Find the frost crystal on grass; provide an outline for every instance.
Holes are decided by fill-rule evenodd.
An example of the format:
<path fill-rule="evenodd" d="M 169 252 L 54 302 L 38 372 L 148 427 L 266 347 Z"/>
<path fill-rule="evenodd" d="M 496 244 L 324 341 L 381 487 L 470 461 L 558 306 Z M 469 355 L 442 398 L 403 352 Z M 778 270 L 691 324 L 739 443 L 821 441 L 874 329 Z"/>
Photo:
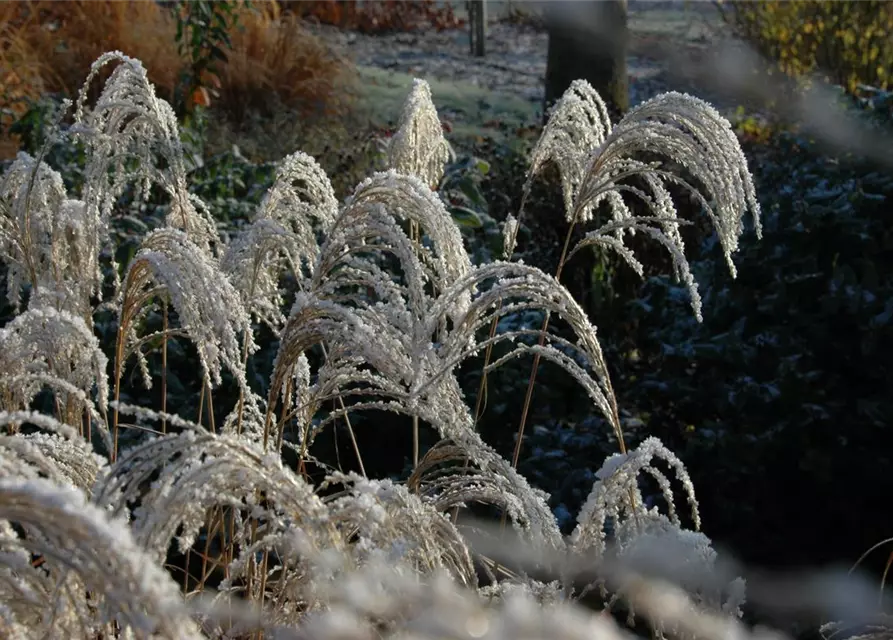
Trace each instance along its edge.
<path fill-rule="evenodd" d="M 237 335 L 250 331 L 250 320 L 237 291 L 218 267 L 216 260 L 193 244 L 183 232 L 169 228 L 157 230 L 147 235 L 129 267 L 126 275 L 120 314 L 122 329 L 126 328 L 128 345 L 138 345 L 138 340 L 132 320 L 140 311 L 140 302 L 152 286 L 161 286 L 177 311 L 186 330 L 198 349 L 201 364 L 208 382 L 219 385 L 222 366 L 226 365 L 237 377 L 241 376 L 241 350 Z"/>
<path fill-rule="evenodd" d="M 108 360 L 102 351 L 98 340 L 82 319 L 64 311 L 57 311 L 52 308 L 33 308 L 19 315 L 0 330 L 0 365 L 4 374 L 0 379 L 0 407 L 12 411 L 27 409 L 41 389 L 50 388 L 58 400 L 59 419 L 79 429 L 84 418 L 100 416 L 97 407 L 105 407 L 108 401 Z"/>
<path fill-rule="evenodd" d="M 559 168 L 566 212 L 569 218 L 572 214 L 574 200 L 583 178 L 586 161 L 590 154 L 602 144 L 611 131 L 612 126 L 604 101 L 586 80 L 575 80 L 556 103 L 552 106 L 547 123 L 531 155 L 528 183 L 550 163 L 555 163 Z"/>
<path fill-rule="evenodd" d="M 751 211 L 757 236 L 761 235 L 760 210 L 744 154 L 729 122 L 707 103 L 689 95 L 673 92 L 662 94 L 630 110 L 612 129 L 602 102 L 588 84 L 577 80 L 555 106 L 532 155 L 525 194 L 529 193 L 532 180 L 549 164 L 556 164 L 561 178 L 567 220 L 573 225 L 597 222 L 597 226 L 569 254 L 595 244 L 615 251 L 639 274 L 643 268 L 623 241 L 625 235 L 641 231 L 665 247 L 673 260 L 674 275 L 688 288 L 695 317 L 701 321 L 701 302 L 696 283 L 690 271 L 678 225 L 684 224 L 669 188 L 682 188 L 710 219 L 719 238 L 730 272 L 736 275 L 731 255 L 737 250 L 745 213 Z M 606 205 L 612 220 L 603 222 L 596 218 L 600 205 Z"/>
<path fill-rule="evenodd" d="M 389 149 L 389 166 L 401 173 L 414 176 L 420 179 L 431 188 L 436 188 L 444 174 L 445 165 L 451 154 L 451 149 L 443 134 L 443 128 L 431 98 L 431 92 L 428 83 L 423 80 L 415 79 L 410 93 L 405 102 L 397 130 L 390 142 Z"/>
<path fill-rule="evenodd" d="M 509 214 L 504 222 L 503 233 L 504 243 L 503 254 L 506 260 L 510 259 L 515 249 L 517 242 L 517 236 L 519 228 L 518 220 L 513 215 Z"/>
<path fill-rule="evenodd" d="M 44 556 L 74 572 L 79 583 L 62 586 L 47 605 L 87 614 L 83 603 L 88 601 L 87 591 L 95 599 L 88 618 L 79 621 L 107 633 L 117 624 L 128 627 L 140 637 L 156 636 L 173 639 L 201 638 L 171 577 L 135 543 L 126 521 L 108 519 L 106 512 L 85 501 L 83 493 L 72 488 L 63 488 L 41 479 L 26 480 L 7 478 L 0 480 L 0 521 L 15 521 L 26 533 L 15 541 L 21 548 Z M 50 617 L 33 631 L 35 637 L 58 631 Z M 97 607 L 104 600 L 105 606 Z"/>
<path fill-rule="evenodd" d="M 99 248 L 97 231 L 82 201 L 68 199 L 59 173 L 21 151 L 0 180 L 0 251 L 8 267 L 7 286 L 8 298 L 17 310 L 21 307 L 21 292 L 26 284 L 31 286 L 31 306 L 49 306 L 79 315 L 92 326 L 91 296 L 99 294 L 100 279 L 98 258 Z"/>

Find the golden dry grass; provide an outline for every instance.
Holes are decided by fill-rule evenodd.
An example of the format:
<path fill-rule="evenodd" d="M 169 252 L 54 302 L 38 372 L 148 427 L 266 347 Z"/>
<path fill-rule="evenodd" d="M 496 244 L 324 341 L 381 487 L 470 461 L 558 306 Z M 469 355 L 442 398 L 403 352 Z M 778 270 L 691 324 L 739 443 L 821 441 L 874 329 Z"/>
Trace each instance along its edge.
<path fill-rule="evenodd" d="M 110 0 L 74 0 L 63 2 L 36 0 L 29 2 L 15 1 L 0 4 L 0 157 L 12 157 L 19 142 L 7 132 L 10 124 L 27 109 L 29 102 L 48 92 L 75 96 L 92 61 L 108 50 L 119 50 L 143 62 L 160 97 L 172 102 L 182 71 L 189 62 L 179 55 L 175 41 L 176 19 L 173 13 L 152 0 L 121 2 Z M 233 46 L 228 62 L 219 69 L 220 88 L 210 104 L 217 114 L 238 122 L 252 112 L 266 115 L 283 108 L 302 118 L 343 113 L 348 107 L 354 78 L 350 65 L 302 27 L 298 16 L 282 14 L 276 1 L 237 7 L 238 25 L 230 34 Z"/>
<path fill-rule="evenodd" d="M 228 62 L 221 70 L 220 105 L 239 120 L 249 111 L 268 114 L 278 106 L 296 110 L 300 116 L 340 114 L 346 107 L 345 101 L 355 87 L 355 76 L 346 60 L 333 51 L 321 40 L 304 29 L 299 16 L 282 12 L 278 3 L 274 2 L 254 3 L 251 8 L 241 7 L 237 10 L 239 27 L 232 32 L 232 47 Z M 271 104 L 271 96 L 279 101 L 279 105 Z"/>
<path fill-rule="evenodd" d="M 18 55 L 41 62 L 41 77 L 46 90 L 74 94 L 83 82 L 85 69 L 105 51 L 119 50 L 144 62 L 162 97 L 167 97 L 175 85 L 182 64 L 174 42 L 176 24 L 170 12 L 151 0 L 129 2 L 87 1 L 55 2 L 38 0 L 30 2 L 10 2 L 5 5 L 6 13 L 13 14 L 17 19 L 4 21 L 3 28 L 4 45 L 8 39 L 18 42 Z M 3 66 L 11 65 L 16 60 L 6 58 L 10 51 L 3 47 Z"/>
<path fill-rule="evenodd" d="M 84 81 L 85 71 L 95 59 L 105 51 L 119 50 L 144 61 L 161 97 L 171 99 L 181 65 L 174 41 L 176 25 L 170 13 L 153 1 L 122 2 L 96 1 L 49 2 L 44 0 L 29 2 L 14 1 L 3 4 L 0 10 L 0 76 L 4 82 L 0 96 L 0 108 L 3 112 L 3 135 L 0 141 L 0 153 L 4 158 L 15 154 L 19 142 L 7 133 L 9 125 L 28 108 L 29 102 L 46 93 L 58 93 L 73 97 Z"/>

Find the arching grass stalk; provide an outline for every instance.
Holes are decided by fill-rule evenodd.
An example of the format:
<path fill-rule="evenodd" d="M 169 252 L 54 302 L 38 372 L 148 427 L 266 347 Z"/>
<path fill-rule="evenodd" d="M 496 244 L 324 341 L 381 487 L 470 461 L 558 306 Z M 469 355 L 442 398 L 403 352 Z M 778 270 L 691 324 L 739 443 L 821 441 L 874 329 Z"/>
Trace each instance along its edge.
<path fill-rule="evenodd" d="M 162 414 L 161 425 L 161 430 L 163 434 L 167 434 L 167 422 L 166 418 L 167 408 L 167 367 L 168 345 L 168 309 L 167 302 L 165 299 L 162 304 L 162 371 L 161 410 Z"/>
<path fill-rule="evenodd" d="M 521 419 L 516 435 L 516 440 L 512 458 L 512 467 L 516 469 L 519 461 L 522 442 L 528 417 L 541 356 L 538 352 L 534 356 L 523 405 Z M 577 222 L 576 215 L 567 231 L 555 275 L 556 280 L 560 280 L 566 261 L 573 230 Z M 538 344 L 541 348 L 545 343 L 546 335 L 550 320 L 550 313 L 546 311 L 540 331 Z M 614 393 L 607 394 L 610 404 L 615 424 L 620 424 Z M 618 428 L 617 433 L 619 450 L 623 455 L 627 452 L 622 432 Z"/>
<path fill-rule="evenodd" d="M 339 395 L 334 399 L 339 405 L 346 424 L 353 449 L 359 466 L 360 472 L 363 477 L 368 477 L 366 473 L 365 467 L 352 424 L 350 420 L 348 411 L 342 397 Z M 309 431 L 311 427 L 309 419 L 304 427 L 304 433 L 302 439 L 301 448 L 299 452 L 299 464 L 303 467 L 307 450 L 307 443 L 309 440 Z M 281 449 L 282 443 L 282 438 L 284 426 L 278 430 L 278 434 L 277 448 Z M 323 357 L 327 359 L 328 355 L 325 345 L 321 344 L 320 346 L 323 352 Z M 286 407 L 284 404 L 281 422 L 286 421 Z"/>

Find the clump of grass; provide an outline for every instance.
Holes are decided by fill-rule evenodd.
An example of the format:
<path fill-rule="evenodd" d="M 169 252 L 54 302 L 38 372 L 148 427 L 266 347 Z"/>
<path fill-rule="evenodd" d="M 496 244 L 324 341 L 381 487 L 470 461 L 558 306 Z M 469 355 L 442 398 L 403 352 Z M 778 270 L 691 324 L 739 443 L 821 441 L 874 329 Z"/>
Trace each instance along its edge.
<path fill-rule="evenodd" d="M 167 101 L 174 101 L 183 72 L 191 62 L 181 56 L 175 43 L 177 24 L 174 12 L 154 1 L 120 2 L 109 0 L 74 0 L 62 3 L 39 0 L 32 2 L 13 1 L 0 6 L 0 68 L 4 69 L 4 93 L 0 97 L 4 130 L 41 95 L 54 92 L 73 98 L 82 83 L 84 69 L 105 52 L 117 50 L 144 62 L 159 96 Z M 277 112 L 296 113 L 303 120 L 323 120 L 344 116 L 352 104 L 354 77 L 351 65 L 305 29 L 296 15 L 282 13 L 277 2 L 241 3 L 235 9 L 236 22 L 230 26 L 232 47 L 226 62 L 218 66 L 220 86 L 211 105 L 217 118 L 233 122 L 236 129 L 256 114 L 265 117 Z M 14 148 L 7 141 L 5 158 L 14 155 Z"/>
<path fill-rule="evenodd" d="M 118 50 L 142 60 L 151 71 L 150 77 L 162 97 L 172 101 L 182 64 L 174 42 L 176 22 L 172 13 L 156 2 L 115 2 L 103 0 L 94 2 L 79 0 L 63 3 L 38 0 L 34 2 L 15 1 L 3 4 L 7 19 L 3 24 L 3 37 L 17 43 L 16 51 L 3 50 L 3 67 L 17 70 L 19 61 L 38 61 L 42 89 L 73 97 L 82 85 L 84 69 L 107 51 Z"/>
<path fill-rule="evenodd" d="M 341 116 L 350 106 L 351 91 L 356 79 L 347 61 L 303 27 L 301 19 L 293 13 L 282 13 L 278 2 L 261 2 L 249 6 L 241 5 L 236 12 L 239 27 L 231 34 L 232 45 L 226 64 L 221 66 L 218 108 L 238 122 L 251 113 L 268 115 L 275 110 L 282 109 L 301 119 Z"/>
<path fill-rule="evenodd" d="M 70 199 L 41 159 L 23 158 L 3 180 L 3 258 L 31 291 L 25 311 L 0 334 L 11 362 L 3 368 L 0 455 L 0 629 L 9 637 L 133 638 L 384 637 L 627 637 L 610 616 L 585 613 L 572 603 L 593 591 L 601 594 L 603 615 L 620 606 L 647 622 L 656 638 L 771 637 L 739 623 L 744 582 L 722 570 L 700 524 L 694 489 L 681 462 L 654 437 L 628 447 L 618 418 L 617 402 L 595 326 L 557 278 L 517 261 L 473 266 L 456 225 L 435 190 L 448 151 L 427 84 L 416 82 L 388 155 L 389 168 L 371 175 L 341 204 L 321 166 L 302 152 L 289 155 L 251 222 L 228 241 L 203 219 L 204 204 L 189 192 L 172 108 L 157 96 L 141 63 L 118 52 L 99 57 L 78 99 L 73 133 L 84 140 L 90 156 L 82 200 Z M 670 250 L 679 276 L 691 284 L 677 230 L 681 222 L 664 184 L 682 181 L 711 215 L 730 260 L 752 201 L 748 170 L 725 122 L 701 100 L 673 93 L 642 105 L 615 128 L 600 120 L 599 97 L 588 87 L 576 84 L 553 116 L 534 155 L 531 175 L 555 159 L 566 174 L 568 216 L 574 223 L 595 225 L 579 246 L 603 243 L 638 265 L 625 240 L 631 232 L 648 234 Z M 522 356 L 550 360 L 578 382 L 615 437 L 621 453 L 605 459 L 571 538 L 564 539 L 543 495 L 499 453 L 482 439 L 455 375 L 458 366 L 499 344 L 509 347 L 484 373 Z M 431 428 L 441 439 L 419 457 L 407 484 L 330 470 L 318 486 L 306 474 L 315 437 L 339 420 L 354 432 L 351 417 L 372 410 L 411 416 L 414 429 Z M 168 197 L 168 216 L 145 236 L 135 256 L 109 278 L 119 322 L 111 380 L 89 323 L 101 287 L 77 289 L 82 273 L 102 273 L 117 194 L 130 187 L 145 192 L 155 185 Z M 122 403 L 119 388 L 125 361 L 185 338 L 195 346 L 204 414 L 193 422 L 162 401 L 161 410 Z M 269 383 L 252 387 L 247 374 L 257 331 L 254 319 L 279 339 Z M 501 509 L 526 552 L 505 556 L 510 537 L 469 517 L 469 506 L 481 503 Z M 680 161 L 702 181 L 697 188 L 661 165 L 635 157 L 658 150 Z M 500 319 L 535 308 L 553 323 L 500 331 Z M 172 547 L 187 556 L 181 591 L 162 567 Z M 239 386 L 221 420 L 212 412 L 226 372 Z M 90 234 L 57 233 L 74 210 L 89 217 Z M 95 103 L 87 97 L 92 80 L 105 65 L 116 65 Z M 278 286 L 286 274 L 297 284 L 294 302 L 286 311 Z M 149 435 L 119 451 L 120 432 L 133 427 Z M 163 313 L 162 331 L 145 335 L 145 319 L 154 309 Z M 628 194 L 649 204 L 649 215 L 637 215 L 624 203 Z M 58 407 L 52 416 L 33 411 L 41 392 Z M 673 482 L 680 483 L 690 508 L 685 516 L 676 507 Z M 71 254 L 86 262 L 77 272 L 57 266 Z M 517 224 L 506 226 L 506 258 L 511 256 Z M 648 573 L 669 567 L 677 573 L 675 583 Z M 641 477 L 657 482 L 658 494 L 648 495 Z M 572 152 L 559 142 L 568 136 L 581 146 Z M 160 373 L 141 365 L 148 385 Z"/>

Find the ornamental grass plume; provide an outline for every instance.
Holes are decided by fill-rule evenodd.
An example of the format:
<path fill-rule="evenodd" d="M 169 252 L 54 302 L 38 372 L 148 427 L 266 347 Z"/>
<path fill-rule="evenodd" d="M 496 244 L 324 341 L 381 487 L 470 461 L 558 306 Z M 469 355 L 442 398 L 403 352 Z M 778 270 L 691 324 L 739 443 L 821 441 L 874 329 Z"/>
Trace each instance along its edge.
<path fill-rule="evenodd" d="M 27 284 L 38 292 L 54 274 L 54 267 L 52 263 L 55 217 L 65 201 L 66 193 L 61 174 L 22 151 L 4 174 L 0 186 L 0 200 L 3 204 L 0 220 L 0 238 L 7 269 L 7 298 L 17 311 L 22 305 L 22 289 Z"/>
<path fill-rule="evenodd" d="M 308 225 L 315 220 L 319 226 L 319 231 L 326 234 L 338 214 L 339 206 L 331 183 L 325 172 L 316 160 L 301 152 L 296 152 L 285 158 L 277 169 L 275 181 L 264 198 L 257 213 L 256 219 L 271 219 L 285 226 L 301 238 L 309 246 L 316 243 L 313 229 Z"/>
<path fill-rule="evenodd" d="M 415 249 L 427 284 L 434 287 L 434 292 L 444 290 L 447 284 L 467 272 L 471 265 L 461 234 L 439 196 L 417 177 L 391 170 L 375 174 L 361 183 L 345 204 L 340 217 L 345 220 L 369 214 L 376 206 L 399 222 L 406 221 L 418 227 L 418 232 L 429 240 L 426 246 L 416 244 Z M 414 299 L 409 301 L 412 306 L 422 301 Z M 333 228 L 331 234 L 338 232 Z"/>
<path fill-rule="evenodd" d="M 145 237 L 127 270 L 121 295 L 119 341 L 116 369 L 120 370 L 129 355 L 137 356 L 147 387 L 152 384 L 140 346 L 143 341 L 136 334 L 136 319 L 147 309 L 146 304 L 155 296 L 162 294 L 168 298 L 180 317 L 185 332 L 195 343 L 205 382 L 210 386 L 220 384 L 224 365 L 239 379 L 242 369 L 238 336 L 250 332 L 250 320 L 238 292 L 221 272 L 216 260 L 190 241 L 186 234 L 174 228 L 164 228 L 152 232 Z"/>
<path fill-rule="evenodd" d="M 108 379 L 108 361 L 95 335 L 82 319 L 67 312 L 38 307 L 29 309 L 16 317 L 0 330 L 0 366 L 5 374 L 0 379 L 0 408 L 6 411 L 28 410 L 42 390 L 47 389 L 53 393 L 57 419 L 77 429 L 83 437 L 90 439 L 92 424 L 102 433 L 106 433 L 105 408 L 109 400 Z"/>
<path fill-rule="evenodd" d="M 90 235 L 91 224 L 83 201 L 68 198 L 61 175 L 40 160 L 21 151 L 0 181 L 0 250 L 7 267 L 7 297 L 17 311 L 22 307 L 24 288 L 30 288 L 29 305 L 56 308 L 79 316 L 92 327 L 91 298 L 100 294 L 99 247 Z"/>
<path fill-rule="evenodd" d="M 573 203 L 582 180 L 586 162 L 593 150 L 599 148 L 611 131 L 612 125 L 605 103 L 586 80 L 575 80 L 551 109 L 545 128 L 531 154 L 529 172 L 530 177 L 540 174 L 549 163 L 555 163 L 559 169 L 565 208 L 568 213 L 573 209 Z M 525 186 L 525 194 L 530 192 L 531 180 Z"/>
<path fill-rule="evenodd" d="M 299 237 L 274 220 L 259 218 L 243 229 L 227 246 L 220 260 L 220 268 L 238 292 L 245 309 L 255 321 L 262 322 L 277 333 L 286 320 L 282 310 L 284 303 L 280 282 L 283 272 L 287 269 L 296 274 L 301 270 L 301 260 L 298 247 Z M 313 249 L 318 248 L 314 242 Z"/>
<path fill-rule="evenodd" d="M 453 152 L 443 133 L 443 128 L 431 97 L 430 87 L 425 80 L 414 79 L 409 95 L 405 101 L 396 132 L 390 141 L 388 152 L 389 167 L 403 174 L 417 177 L 432 188 L 436 188 L 443 176 L 446 163 Z"/>
<path fill-rule="evenodd" d="M 197 197 L 189 193 L 186 178 L 186 163 L 175 114 L 168 102 L 158 98 L 142 64 L 120 52 L 109 52 L 96 60 L 79 94 L 76 105 L 74 133 L 88 148 L 84 197 L 92 232 L 102 242 L 107 238 L 114 203 L 127 186 L 134 187 L 136 203 L 149 196 L 152 186 L 159 186 L 171 199 L 165 224 L 184 231 L 197 246 L 209 253 L 218 241 L 216 225 L 207 208 Z M 117 62 L 95 104 L 88 108 L 87 99 L 93 81 L 104 67 Z"/>
<path fill-rule="evenodd" d="M 175 333 L 167 327 L 159 333 L 140 337 L 137 333 L 141 320 L 153 307 L 153 301 L 160 297 L 166 305 L 168 300 L 180 318 L 180 330 L 195 344 L 202 373 L 203 393 L 211 394 L 211 389 L 222 382 L 221 376 L 224 366 L 231 373 L 241 390 L 242 404 L 246 395 L 251 395 L 245 376 L 244 360 L 255 348 L 249 312 L 243 304 L 243 298 L 221 270 L 217 259 L 189 240 L 187 234 L 170 226 L 148 233 L 127 269 L 118 304 L 118 332 L 115 350 L 114 381 L 114 400 L 120 400 L 120 386 L 125 363 L 132 356 L 136 357 L 146 388 L 151 388 L 152 380 L 142 345 L 156 337 L 166 340 Z M 119 409 L 115 408 L 112 418 L 113 440 L 113 460 L 117 455 Z M 213 429 L 213 414 L 210 418 Z"/>
<path fill-rule="evenodd" d="M 700 204 L 712 221 L 733 277 L 736 273 L 730 256 L 738 247 L 738 239 L 743 231 L 744 214 L 750 209 L 757 237 L 761 237 L 760 210 L 751 176 L 742 149 L 728 121 L 706 102 L 686 94 L 670 92 L 660 95 L 630 110 L 605 140 L 602 146 L 589 160 L 575 205 L 576 213 L 584 220 L 602 195 L 618 189 L 617 179 L 630 175 L 639 175 L 650 178 L 647 182 L 652 198 L 643 198 L 641 192 L 629 191 L 644 201 L 658 218 L 665 219 L 673 217 L 672 199 L 661 188 L 669 184 L 683 185 Z M 696 183 L 692 184 L 684 177 L 633 159 L 634 154 L 646 157 L 653 154 L 668 158 L 684 168 Z"/>
<path fill-rule="evenodd" d="M 105 459 L 94 453 L 92 445 L 72 429 L 45 416 L 28 412 L 2 412 L 0 416 L 0 424 L 46 428 L 50 432 L 40 431 L 26 434 L 15 432 L 9 435 L 0 436 L 0 447 L 4 452 L 0 459 L 0 477 L 45 478 L 60 486 L 74 486 L 89 495 L 106 467 Z"/>
<path fill-rule="evenodd" d="M 266 589 L 291 588 L 293 583 L 266 582 L 263 567 L 253 560 L 256 554 L 270 548 L 277 548 L 276 562 L 300 568 L 301 559 L 275 544 L 295 533 L 292 528 L 300 527 L 302 536 L 320 552 L 328 549 L 332 554 L 343 550 L 346 543 L 344 536 L 330 520 L 326 507 L 304 480 L 282 465 L 279 456 L 264 454 L 261 448 L 234 436 L 217 436 L 199 428 L 150 440 L 124 453 L 94 490 L 94 501 L 122 515 L 130 511 L 128 503 L 138 499 L 141 506 L 133 511 L 131 528 L 134 538 L 156 561 L 161 562 L 173 541 L 183 553 L 194 545 L 209 515 L 218 506 L 231 515 L 220 535 L 222 547 L 228 555 L 227 585 L 218 588 L 236 592 L 247 591 L 249 597 L 262 602 Z M 207 579 L 207 573 L 196 577 L 200 589 Z M 158 477 L 147 492 L 143 485 L 154 477 Z M 202 544 L 204 556 L 208 556 L 209 548 Z M 213 567 L 206 563 L 206 573 Z"/>
<path fill-rule="evenodd" d="M 623 523 L 642 517 L 652 517 L 658 515 L 656 510 L 652 511 L 643 507 L 646 503 L 640 489 L 638 477 L 640 473 L 647 473 L 656 481 L 668 510 L 669 522 L 681 528 L 681 522 L 676 512 L 670 481 L 664 473 L 653 464 L 654 459 L 660 459 L 668 463 L 682 485 L 691 508 L 691 518 L 695 529 L 700 528 L 700 518 L 691 480 L 681 461 L 656 438 L 650 436 L 636 449 L 625 454 L 615 454 L 607 458 L 596 475 L 597 480 L 578 516 L 578 524 L 571 536 L 570 541 L 574 549 L 580 552 L 595 551 L 597 555 L 603 554 L 607 548 L 605 527 L 609 519 L 616 530 Z M 624 542 L 615 535 L 615 547 L 622 551 Z"/>
<path fill-rule="evenodd" d="M 366 561 L 375 553 L 384 552 L 424 576 L 445 570 L 457 584 L 467 588 L 476 588 L 477 581 L 471 553 L 459 530 L 440 513 L 441 509 L 408 489 L 389 480 L 370 480 L 355 474 L 336 474 L 327 477 L 326 485 L 338 483 L 344 486 L 344 490 L 327 498 L 332 520 L 344 531 L 351 532 L 356 539 L 355 548 L 359 557 Z"/>
<path fill-rule="evenodd" d="M 301 279 L 305 271 L 315 269 L 320 249 L 317 234 L 327 234 L 338 214 L 338 203 L 328 177 L 316 161 L 305 153 L 297 152 L 287 157 L 277 169 L 275 181 L 261 203 L 250 225 L 243 229 L 227 247 L 221 259 L 220 267 L 230 278 L 242 298 L 246 308 L 252 316 L 278 333 L 285 321 L 282 311 L 283 301 L 279 285 L 283 274 L 287 269 Z"/>
<path fill-rule="evenodd" d="M 20 591 L 4 601 L 1 623 L 20 638 L 115 636 L 120 632 L 136 638 L 188 639 L 201 637 L 171 577 L 136 544 L 125 521 L 109 518 L 104 510 L 86 501 L 83 492 L 40 479 L 2 478 L 0 482 L 0 547 L 5 550 L 0 568 L 11 580 L 0 580 L 2 586 L 11 585 Z M 28 552 L 46 558 L 50 569 L 48 573 L 37 571 L 26 561 Z M 28 576 L 34 589 L 23 590 L 27 583 L 16 577 Z M 15 523 L 19 531 L 3 524 Z M 38 606 L 31 606 L 34 597 Z"/>
<path fill-rule="evenodd" d="M 564 246 L 558 273 L 567 259 L 585 247 L 598 245 L 615 251 L 641 275 L 642 267 L 623 238 L 642 231 L 665 247 L 672 258 L 675 276 L 687 286 L 696 319 L 701 320 L 701 300 L 686 258 L 683 240 L 678 228 L 683 222 L 669 188 L 681 186 L 709 217 L 717 234 L 732 276 L 736 274 L 731 255 L 737 250 L 745 213 L 751 211 L 756 235 L 761 236 L 760 209 L 744 154 L 729 122 L 707 103 L 689 95 L 675 92 L 664 93 L 631 109 L 617 125 L 612 127 L 603 103 L 586 81 L 575 81 L 555 106 L 533 152 L 524 191 L 528 195 L 533 181 L 550 163 L 559 168 L 567 218 L 571 226 L 592 222 L 600 204 L 605 203 L 611 220 L 599 222 L 576 247 Z M 630 199 L 638 202 L 647 214 L 635 214 Z"/>

